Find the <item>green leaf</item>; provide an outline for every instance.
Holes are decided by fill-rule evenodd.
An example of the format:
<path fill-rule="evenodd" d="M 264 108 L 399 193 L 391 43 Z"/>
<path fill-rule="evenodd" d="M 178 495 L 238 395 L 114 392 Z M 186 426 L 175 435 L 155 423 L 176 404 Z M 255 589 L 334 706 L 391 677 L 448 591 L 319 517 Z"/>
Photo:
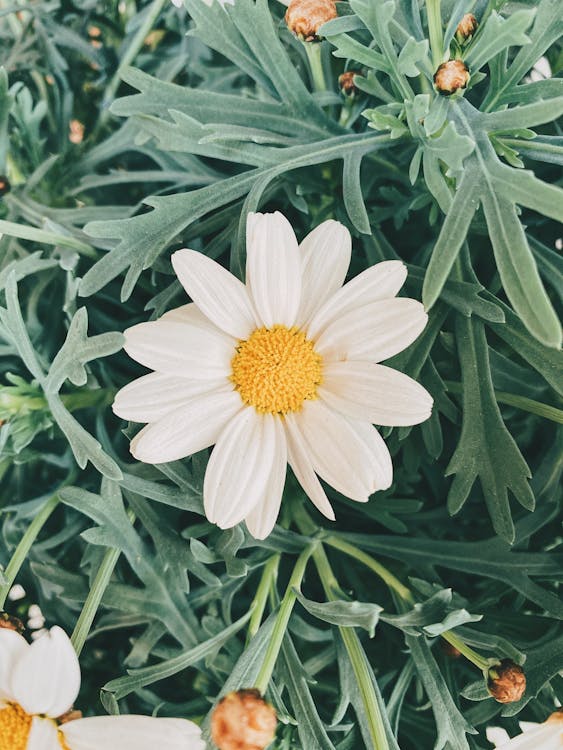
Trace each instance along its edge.
<path fill-rule="evenodd" d="M 418 638 L 407 635 L 405 639 L 411 653 L 415 666 L 416 671 L 428 696 L 435 718 L 438 734 L 434 750 L 441 750 L 446 747 L 452 750 L 470 750 L 465 734 L 476 734 L 477 732 L 465 719 L 454 702 L 429 646 L 424 638 Z"/>
<path fill-rule="evenodd" d="M 500 17 L 494 10 L 480 29 L 465 56 L 465 61 L 472 73 L 478 70 L 493 57 L 508 47 L 525 45 L 530 43 L 530 38 L 525 32 L 530 26 L 536 14 L 536 9 L 524 9 L 513 13 L 507 18 Z"/>
<path fill-rule="evenodd" d="M 156 682 L 167 678 L 191 666 L 196 665 L 212 654 L 216 653 L 221 648 L 248 622 L 251 613 L 247 612 L 236 622 L 223 629 L 220 633 L 175 657 L 163 661 L 158 664 L 137 670 L 129 670 L 129 675 L 112 680 L 103 686 L 102 691 L 113 694 L 114 700 L 119 700 L 133 692 Z"/>
<path fill-rule="evenodd" d="M 360 627 L 366 630 L 373 638 L 382 608 L 375 603 L 354 601 L 338 600 L 320 603 L 308 599 L 296 591 L 297 598 L 304 608 L 315 617 L 331 624 L 343 627 Z"/>
<path fill-rule="evenodd" d="M 531 473 L 514 440 L 504 425 L 494 394 L 489 362 L 487 343 L 482 322 L 458 318 L 456 322 L 456 335 L 458 354 L 462 370 L 463 392 L 463 418 L 461 435 L 455 452 L 446 470 L 446 475 L 456 474 L 448 496 L 448 508 L 452 514 L 459 512 L 467 499 L 474 483 L 479 478 L 490 517 L 496 532 L 508 542 L 513 542 L 515 537 L 508 498 L 509 489 L 523 506 L 531 510 L 534 506 L 534 497 L 527 481 Z"/>
<path fill-rule="evenodd" d="M 121 333 L 106 333 L 91 337 L 87 337 L 88 319 L 87 309 L 83 307 L 78 310 L 73 317 L 64 343 L 51 364 L 45 383 L 45 389 L 52 393 L 57 393 L 66 379 L 70 380 L 75 386 L 84 386 L 87 382 L 88 374 L 85 367 L 87 362 L 108 356 L 120 350 L 125 339 Z"/>

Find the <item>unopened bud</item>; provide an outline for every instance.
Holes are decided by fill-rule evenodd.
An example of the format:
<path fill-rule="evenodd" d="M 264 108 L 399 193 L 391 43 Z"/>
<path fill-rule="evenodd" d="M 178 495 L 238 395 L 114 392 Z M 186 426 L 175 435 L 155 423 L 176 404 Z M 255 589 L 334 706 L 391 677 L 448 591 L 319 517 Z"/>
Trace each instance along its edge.
<path fill-rule="evenodd" d="M 323 24 L 337 17 L 336 5 L 334 0 L 291 0 L 285 15 L 285 19 L 288 27 L 291 31 L 303 40 L 309 42 L 318 40 L 318 31 Z"/>
<path fill-rule="evenodd" d="M 213 741 L 219 750 L 264 750 L 273 741 L 277 725 L 277 718 L 274 708 L 265 702 L 258 690 L 254 689 L 243 689 L 226 695 L 217 705 L 213 713 L 211 721 L 211 733 Z"/>
<path fill-rule="evenodd" d="M 354 95 L 358 91 L 354 83 L 354 76 L 359 72 L 355 71 L 347 71 L 340 75 L 338 80 L 339 86 L 341 90 L 344 95 L 350 96 Z"/>
<path fill-rule="evenodd" d="M 456 38 L 460 45 L 471 38 L 475 32 L 478 26 L 477 18 L 472 14 L 469 13 L 464 15 L 457 27 L 456 32 Z"/>
<path fill-rule="evenodd" d="M 1 197 L 6 194 L 10 191 L 11 187 L 10 183 L 7 177 L 3 175 L 0 175 L 0 197 Z"/>
<path fill-rule="evenodd" d="M 465 63 L 461 60 L 450 60 L 441 64 L 434 75 L 434 83 L 439 93 L 445 96 L 449 96 L 455 92 L 466 87 L 470 77 L 468 69 Z"/>
<path fill-rule="evenodd" d="M 6 612 L 0 612 L 0 629 L 5 629 L 12 630 L 20 634 L 24 632 L 25 627 L 22 621 L 17 617 L 8 615 Z"/>
<path fill-rule="evenodd" d="M 519 701 L 525 693 L 526 685 L 526 678 L 522 668 L 509 659 L 504 659 L 500 664 L 491 668 L 489 672 L 488 689 L 493 698 L 500 703 L 511 703 Z"/>
<path fill-rule="evenodd" d="M 85 128 L 83 123 L 76 119 L 74 119 L 69 122 L 69 141 L 74 144 L 79 144 L 83 141 L 84 133 Z"/>

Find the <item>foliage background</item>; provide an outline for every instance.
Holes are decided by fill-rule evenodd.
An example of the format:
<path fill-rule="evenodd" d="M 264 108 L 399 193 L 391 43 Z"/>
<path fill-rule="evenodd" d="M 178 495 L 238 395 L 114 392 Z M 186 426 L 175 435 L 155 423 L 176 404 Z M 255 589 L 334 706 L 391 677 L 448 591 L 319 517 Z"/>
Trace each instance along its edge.
<path fill-rule="evenodd" d="M 442 0 L 444 46 L 447 50 L 460 17 L 471 9 L 482 22 L 478 34 L 460 53 L 472 72 L 465 97 L 440 98 L 430 84 L 442 40 L 429 33 L 426 4 L 404 1 L 338 3 L 340 18 L 325 26 L 327 40 L 308 50 L 286 30 L 279 2 L 240 0 L 228 10 L 189 0 L 179 10 L 167 2 L 71 0 L 15 4 L 0 2 L 0 169 L 12 185 L 0 201 L 0 560 L 4 595 L 22 560 L 9 562 L 26 529 L 40 531 L 17 578 L 28 594 L 11 609 L 24 617 L 30 602 L 39 602 L 49 624 L 61 624 L 80 646 L 94 621 L 82 654 L 83 684 L 79 705 L 88 712 L 139 712 L 204 719 L 217 695 L 256 679 L 275 625 L 275 604 L 312 533 L 294 526 L 305 502 L 296 484 L 288 483 L 281 521 L 270 538 L 258 544 L 241 527 L 222 533 L 203 519 L 201 489 L 207 454 L 156 468 L 131 461 L 127 444 L 136 427 L 123 425 L 109 409 L 115 390 L 143 372 L 121 351 L 121 330 L 185 302 L 168 258 L 183 245 L 202 250 L 240 275 L 244 266 L 244 223 L 248 210 L 283 210 L 301 236 L 327 217 L 343 221 L 355 236 L 351 276 L 382 259 L 400 257 L 410 266 L 406 292 L 430 306 L 430 323 L 418 342 L 390 363 L 424 383 L 437 404 L 432 418 L 421 427 L 386 430 L 395 465 L 395 485 L 363 507 L 330 492 L 339 519 L 333 528 L 309 508 L 315 527 L 333 535 L 325 544 L 338 584 L 325 591 L 310 562 L 268 693 L 283 720 L 275 747 L 331 750 L 362 747 L 486 749 L 485 727 L 496 723 L 517 734 L 519 719 L 543 721 L 563 695 L 563 655 L 559 505 L 562 461 L 560 328 L 554 308 L 561 302 L 563 269 L 557 247 L 563 203 L 560 187 L 563 139 L 557 119 L 563 109 L 560 3 Z M 451 628 L 485 657 L 511 658 L 525 666 L 529 690 L 519 703 L 503 707 L 488 696 L 478 668 L 444 653 L 439 634 Z M 414 609 L 361 563 L 330 545 L 346 540 L 379 560 L 414 593 Z M 262 575 L 271 575 L 280 554 L 278 582 L 260 628 L 247 616 Z M 336 79 L 346 69 L 357 71 L 355 97 L 343 98 Z M 528 74 L 544 54 L 554 77 L 531 81 Z M 71 119 L 84 123 L 84 139 L 76 144 L 68 138 Z M 375 707 L 384 714 L 385 740 L 376 740 Z"/>

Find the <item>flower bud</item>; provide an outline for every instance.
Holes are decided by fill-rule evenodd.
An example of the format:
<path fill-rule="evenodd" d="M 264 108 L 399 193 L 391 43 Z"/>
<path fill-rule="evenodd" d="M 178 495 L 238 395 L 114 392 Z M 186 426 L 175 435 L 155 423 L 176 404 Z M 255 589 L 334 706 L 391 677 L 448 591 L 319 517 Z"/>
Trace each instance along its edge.
<path fill-rule="evenodd" d="M 488 689 L 493 698 L 500 703 L 511 703 L 519 701 L 525 693 L 526 685 L 526 678 L 522 668 L 509 659 L 503 659 L 501 663 L 491 668 L 489 672 Z"/>
<path fill-rule="evenodd" d="M 470 39 L 475 32 L 478 26 L 477 20 L 473 14 L 468 13 L 464 15 L 457 27 L 455 36 L 459 44 L 462 44 Z"/>
<path fill-rule="evenodd" d="M 303 40 L 309 42 L 318 40 L 318 30 L 325 23 L 337 17 L 337 12 L 334 0 L 291 0 L 285 15 L 285 19 L 288 27 L 292 32 Z"/>
<path fill-rule="evenodd" d="M 450 60 L 441 64 L 436 71 L 434 75 L 434 83 L 439 93 L 445 96 L 449 96 L 458 90 L 465 88 L 470 78 L 470 74 L 466 65 L 462 60 Z"/>
<path fill-rule="evenodd" d="M 0 197 L 1 197 L 6 194 L 10 191 L 11 187 L 10 183 L 7 177 L 3 175 L 0 175 Z"/>
<path fill-rule="evenodd" d="M 358 91 L 354 83 L 354 76 L 359 72 L 351 70 L 352 71 L 347 71 L 341 74 L 338 79 L 339 86 L 343 94 L 347 96 L 352 96 Z"/>
<path fill-rule="evenodd" d="M 8 615 L 6 612 L 0 612 L 0 629 L 5 629 L 12 630 L 20 634 L 24 632 L 25 627 L 22 621 L 17 617 Z"/>
<path fill-rule="evenodd" d="M 223 697 L 214 710 L 211 721 L 211 733 L 213 741 L 219 750 L 264 750 L 274 739 L 277 723 L 276 711 L 263 700 L 259 691 L 255 689 L 244 689 L 236 692 L 232 692 Z"/>

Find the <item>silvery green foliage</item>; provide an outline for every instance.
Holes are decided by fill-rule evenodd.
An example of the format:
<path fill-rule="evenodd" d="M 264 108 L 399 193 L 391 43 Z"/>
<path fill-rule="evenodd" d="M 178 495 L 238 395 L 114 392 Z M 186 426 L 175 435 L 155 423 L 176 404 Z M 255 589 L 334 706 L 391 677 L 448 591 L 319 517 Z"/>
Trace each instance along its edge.
<path fill-rule="evenodd" d="M 280 526 L 259 545 L 240 527 L 222 533 L 203 517 L 202 484 L 208 453 L 156 468 L 132 461 L 127 444 L 137 428 L 117 421 L 109 409 L 115 391 L 142 372 L 120 351 L 123 329 L 186 302 L 168 258 L 180 246 L 194 247 L 243 275 L 245 215 L 252 210 L 283 210 L 302 236 L 327 217 L 343 221 L 354 234 L 353 275 L 383 259 L 400 258 L 409 265 L 406 293 L 429 307 L 429 324 L 419 340 L 390 363 L 421 381 L 436 400 L 432 418 L 420 427 L 386 430 L 395 465 L 395 484 L 360 507 L 329 490 L 339 520 L 333 526 L 315 516 L 314 524 L 384 563 L 413 592 L 411 605 L 399 601 L 369 569 L 328 543 L 323 544 L 339 584 L 327 593 L 309 565 L 268 691 L 282 721 L 275 748 L 372 749 L 375 713 L 388 749 L 486 750 L 485 726 L 500 722 L 514 735 L 518 720 L 543 720 L 562 696 L 563 642 L 558 634 L 563 608 L 555 592 L 562 568 L 557 522 L 562 462 L 560 325 L 556 314 L 563 292 L 560 246 L 562 138 L 558 119 L 563 112 L 560 1 L 441 0 L 443 49 L 431 51 L 426 3 L 407 0 L 338 2 L 339 17 L 321 29 L 326 40 L 317 45 L 326 90 L 313 79 L 304 45 L 287 32 L 278 1 L 238 0 L 233 7 L 187 0 L 180 9 L 167 2 L 136 5 L 84 1 L 32 3 L 18 15 L 5 5 L 0 14 L 0 171 L 12 187 L 0 200 L 0 562 L 4 569 L 30 522 L 53 494 L 62 500 L 34 545 L 18 579 L 29 593 L 14 609 L 38 600 L 49 622 L 72 630 L 108 549 L 120 554 L 82 657 L 84 683 L 79 705 L 87 712 L 106 710 L 204 719 L 217 695 L 254 684 L 266 655 L 289 573 L 309 539 L 291 520 L 304 501 L 295 483 L 287 486 Z M 452 628 L 472 648 L 492 659 L 509 658 L 525 667 L 529 689 L 520 702 L 504 707 L 490 699 L 478 670 L 463 659 L 451 661 L 441 649 L 441 635 Z M 449 98 L 433 87 L 434 57 L 462 56 L 472 74 L 467 89 Z M 256 633 L 248 639 L 250 608 L 267 561 L 280 554 L 279 578 Z M 469 11 L 481 24 L 466 45 L 454 40 L 457 23 Z M 345 69 L 355 71 L 355 95 L 345 99 L 336 80 Z M 75 145 L 67 138 L 72 117 L 85 123 L 85 140 Z M 543 55 L 551 65 L 552 78 L 529 73 Z"/>

